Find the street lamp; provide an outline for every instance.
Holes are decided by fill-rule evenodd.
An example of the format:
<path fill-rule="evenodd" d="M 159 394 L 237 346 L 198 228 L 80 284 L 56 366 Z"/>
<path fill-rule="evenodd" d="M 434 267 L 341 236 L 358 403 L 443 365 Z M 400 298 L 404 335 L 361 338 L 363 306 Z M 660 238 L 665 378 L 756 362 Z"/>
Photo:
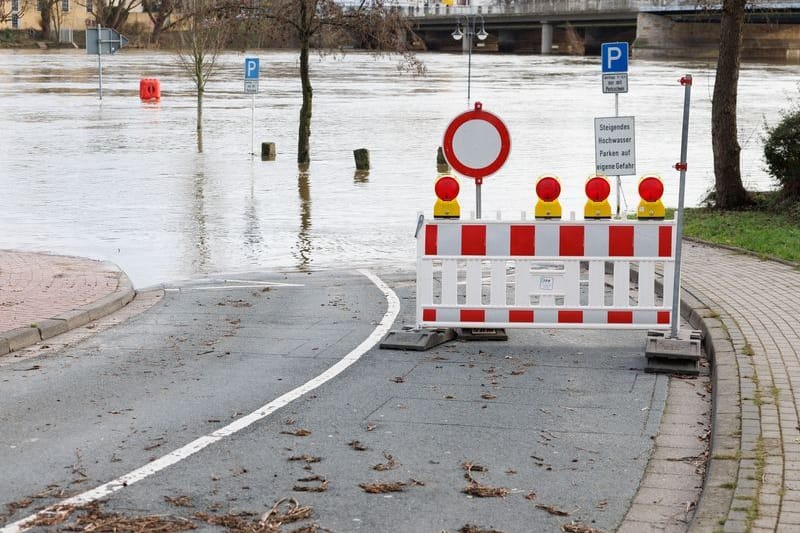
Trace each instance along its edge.
<path fill-rule="evenodd" d="M 484 20 L 482 15 L 476 14 L 471 16 L 467 15 L 458 18 L 456 28 L 451 35 L 456 41 L 460 41 L 466 34 L 467 39 L 465 42 L 468 52 L 468 72 L 467 95 L 467 108 L 470 108 L 471 93 L 470 95 L 471 75 L 471 55 L 473 43 L 473 36 L 476 36 L 480 41 L 484 41 L 489 35 L 485 30 Z M 480 19 L 480 30 L 475 32 L 478 19 Z M 464 18 L 463 30 L 461 18 Z"/>

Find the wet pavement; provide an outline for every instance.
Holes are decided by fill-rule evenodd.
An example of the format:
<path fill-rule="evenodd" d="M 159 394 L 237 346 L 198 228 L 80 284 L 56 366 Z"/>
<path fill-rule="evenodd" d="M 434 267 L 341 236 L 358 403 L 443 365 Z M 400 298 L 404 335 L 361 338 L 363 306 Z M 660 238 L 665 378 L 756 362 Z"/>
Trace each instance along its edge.
<path fill-rule="evenodd" d="M 273 413 L 184 458 L 180 462 L 103 496 L 106 509 L 132 515 L 175 515 L 189 518 L 199 511 L 220 515 L 242 512 L 263 513 L 284 496 L 314 507 L 313 522 L 335 531 L 454 531 L 471 523 L 505 532 L 554 531 L 573 521 L 606 531 L 649 523 L 647 504 L 659 482 L 643 478 L 656 444 L 669 386 L 667 377 L 644 373 L 642 332 L 518 330 L 507 342 L 449 343 L 427 353 L 380 350 L 374 346 L 339 375 Z M 8 516 L 8 524 L 67 497 L 161 462 L 164 455 L 263 409 L 262 405 L 310 381 L 357 347 L 387 312 L 387 300 L 365 276 L 351 272 L 256 273 L 168 285 L 154 307 L 127 321 L 49 355 L 29 355 L 2 366 L 4 442 L 14 461 L 3 462 L 3 502 L 10 503 L 50 490 L 49 495 Z M 401 305 L 395 327 L 413 322 L 413 275 L 384 271 L 379 274 L 396 293 Z M 671 511 L 657 520 L 686 525 L 685 503 L 659 501 L 660 508 Z M 368 495 L 360 485 L 380 482 L 403 483 L 402 492 Z M 482 498 L 462 492 L 470 488 L 501 490 L 502 497 Z M 193 507 L 179 509 L 165 498 L 188 497 Z M 324 478 L 325 492 L 305 492 L 297 486 L 319 486 Z M 291 461 L 298 456 L 319 456 L 319 462 Z M 682 476 L 680 461 L 663 461 Z M 292 434 L 303 428 L 309 435 Z"/>

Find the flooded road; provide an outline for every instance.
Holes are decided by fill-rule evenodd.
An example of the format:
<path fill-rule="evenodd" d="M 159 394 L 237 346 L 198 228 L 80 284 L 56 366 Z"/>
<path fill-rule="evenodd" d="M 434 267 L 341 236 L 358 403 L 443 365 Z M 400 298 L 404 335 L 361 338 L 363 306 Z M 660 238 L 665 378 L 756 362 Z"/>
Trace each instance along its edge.
<path fill-rule="evenodd" d="M 126 50 L 103 58 L 103 100 L 98 99 L 97 59 L 83 51 L 0 51 L 0 187 L 4 199 L 0 215 L 0 249 L 44 251 L 113 261 L 129 274 L 136 288 L 220 272 L 277 269 L 413 265 L 415 214 L 433 208 L 436 149 L 450 120 L 467 108 L 467 58 L 459 55 L 422 54 L 428 73 L 423 77 L 397 73 L 397 58 L 377 59 L 361 54 L 313 59 L 314 109 L 312 128 L 312 163 L 307 173 L 297 172 L 296 137 L 300 98 L 297 57 L 293 52 L 262 51 L 224 54 L 220 71 L 206 88 L 203 154 L 196 153 L 194 88 L 172 54 Z M 512 149 L 506 166 L 483 183 L 482 212 L 488 218 L 500 209 L 514 217 L 521 210 L 533 213 L 535 178 L 548 171 L 562 178 L 564 212 L 582 211 L 584 181 L 594 168 L 594 118 L 614 115 L 614 96 L 601 93 L 599 59 L 542 56 L 478 55 L 472 56 L 471 97 L 504 120 L 511 134 Z M 635 115 L 637 175 L 653 172 L 665 177 L 665 204 L 676 205 L 678 173 L 671 168 L 679 159 L 683 89 L 677 81 L 684 74 L 693 74 L 687 205 L 697 205 L 713 183 L 710 125 L 713 63 L 630 61 L 630 92 L 620 96 L 620 115 Z M 740 78 L 739 120 L 743 175 L 748 188 L 767 189 L 772 182 L 763 170 L 762 140 L 764 122 L 775 124 L 780 112 L 797 101 L 797 66 L 745 64 Z M 264 140 L 277 143 L 278 160 L 265 163 L 251 156 L 251 97 L 243 93 L 243 64 L 245 56 L 261 57 L 260 91 L 255 100 L 255 151 Z M 141 103 L 138 92 L 140 78 L 159 78 L 163 95 L 160 104 Z M 367 177 L 355 175 L 352 150 L 369 148 L 373 167 Z M 461 178 L 461 204 L 465 213 L 475 209 L 474 185 Z M 636 177 L 623 177 L 627 210 L 636 208 Z"/>

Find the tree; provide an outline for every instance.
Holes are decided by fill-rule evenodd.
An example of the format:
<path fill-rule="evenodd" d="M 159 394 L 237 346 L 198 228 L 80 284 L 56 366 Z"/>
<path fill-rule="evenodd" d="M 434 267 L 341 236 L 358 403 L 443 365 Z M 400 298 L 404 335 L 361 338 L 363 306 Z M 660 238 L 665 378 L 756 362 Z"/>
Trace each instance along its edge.
<path fill-rule="evenodd" d="M 63 18 L 63 14 L 61 10 L 61 4 L 60 0 L 42 0 L 38 3 L 39 8 L 42 37 L 45 40 L 51 40 L 53 31 L 58 34 Z"/>
<path fill-rule="evenodd" d="M 180 0 L 143 0 L 143 8 L 148 17 L 153 25 L 151 37 L 151 43 L 158 44 L 162 32 L 169 30 L 181 24 L 186 18 L 180 9 L 182 5 Z"/>
<path fill-rule="evenodd" d="M 219 8 L 207 0 L 188 0 L 185 5 L 188 15 L 187 19 L 188 27 L 180 35 L 180 43 L 177 51 L 179 63 L 195 83 L 197 103 L 197 120 L 196 124 L 198 153 L 203 151 L 202 134 L 203 110 L 203 98 L 206 84 L 216 71 L 218 66 L 217 59 L 224 46 L 227 39 L 229 22 L 226 10 Z"/>
<path fill-rule="evenodd" d="M 13 0 L 0 0 L 0 24 L 11 22 L 14 16 L 18 17 L 19 20 L 23 17 L 28 6 L 28 2 L 25 0 L 20 0 L 16 2 Z"/>
<path fill-rule="evenodd" d="M 404 54 L 406 67 L 422 70 L 421 63 L 408 53 L 407 36 L 411 30 L 406 18 L 397 10 L 383 5 L 382 0 L 375 0 L 369 3 L 365 0 L 353 7 L 344 7 L 332 0 L 272 0 L 269 4 L 254 7 L 250 4 L 241 5 L 239 9 L 248 16 L 263 20 L 268 24 L 267 31 L 273 32 L 276 37 L 299 46 L 299 61 L 302 101 L 299 117 L 297 155 L 297 162 L 302 165 L 310 163 L 310 143 L 313 93 L 309 64 L 309 55 L 312 48 L 324 52 L 346 44 L 353 44 L 370 49 L 375 53 L 394 52 Z"/>
<path fill-rule="evenodd" d="M 752 204 L 752 200 L 742 184 L 736 114 L 737 108 L 738 82 L 743 30 L 747 0 L 723 0 L 720 29 L 720 45 L 712 103 L 712 140 L 715 176 L 715 194 L 716 206 L 722 209 L 730 209 L 744 207 Z"/>
<path fill-rule="evenodd" d="M 142 0 L 94 0 L 91 4 L 91 9 L 86 12 L 93 15 L 96 21 L 104 27 L 108 27 L 120 31 L 126 22 L 130 13 L 134 10 L 142 5 Z M 85 2 L 82 6 L 87 7 Z"/>

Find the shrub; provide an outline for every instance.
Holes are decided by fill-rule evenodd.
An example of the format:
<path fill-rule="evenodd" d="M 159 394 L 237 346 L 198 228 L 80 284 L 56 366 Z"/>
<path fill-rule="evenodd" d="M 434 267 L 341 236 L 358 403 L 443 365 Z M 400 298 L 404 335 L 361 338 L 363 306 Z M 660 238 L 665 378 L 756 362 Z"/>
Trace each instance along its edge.
<path fill-rule="evenodd" d="M 786 113 L 778 124 L 771 128 L 767 128 L 764 145 L 764 154 L 768 172 L 775 178 L 782 188 L 781 195 L 783 201 L 795 201 L 800 200 L 800 108 L 796 108 Z"/>

